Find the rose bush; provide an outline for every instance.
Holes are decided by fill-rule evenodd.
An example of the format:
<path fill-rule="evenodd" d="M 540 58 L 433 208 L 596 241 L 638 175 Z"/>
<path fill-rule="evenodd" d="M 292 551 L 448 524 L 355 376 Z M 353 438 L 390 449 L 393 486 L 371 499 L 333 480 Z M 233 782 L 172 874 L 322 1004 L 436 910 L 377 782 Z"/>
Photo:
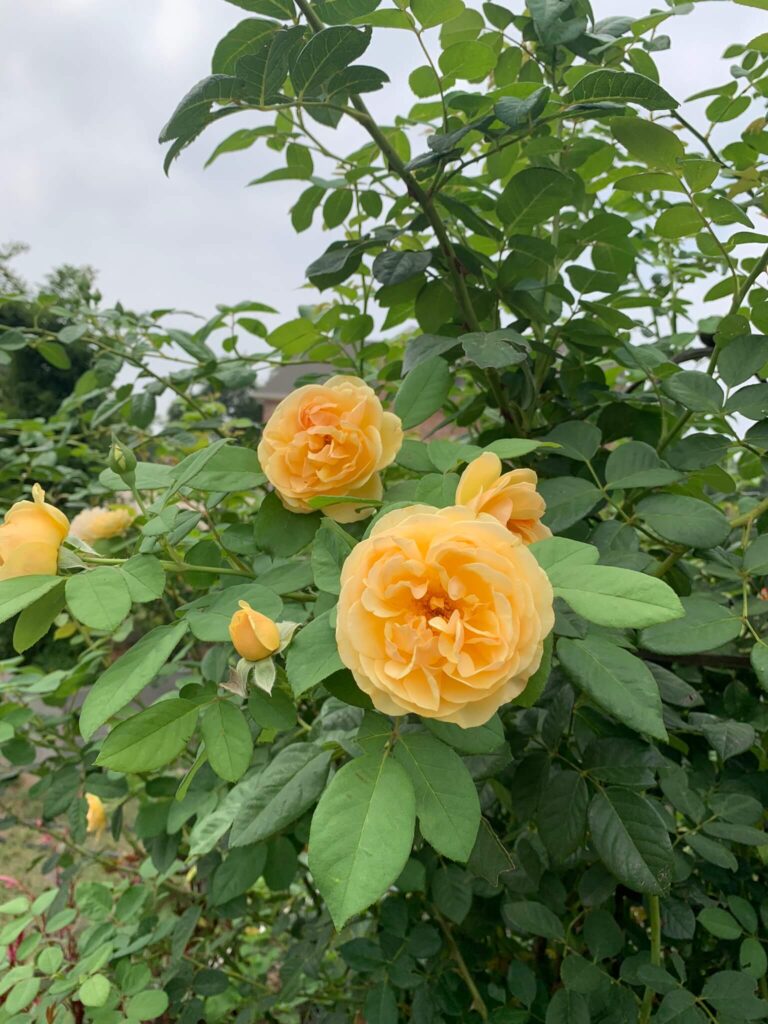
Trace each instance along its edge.
<path fill-rule="evenodd" d="M 703 94 L 683 106 L 662 84 L 656 56 L 670 44 L 663 27 L 703 15 L 692 4 L 596 21 L 587 5 L 531 3 L 526 11 L 447 0 L 235 0 L 247 13 L 215 47 L 211 74 L 189 91 L 162 131 L 169 166 L 210 125 L 240 115 L 235 133 L 218 138 L 212 161 L 246 149 L 264 159 L 260 183 L 300 181 L 290 221 L 300 233 L 319 219 L 334 237 L 306 270 L 316 303 L 279 314 L 257 298 L 219 307 L 207 321 L 102 308 L 92 287 L 63 288 L 60 273 L 38 293 L 3 295 L 0 310 L 0 492 L 7 519 L 0 528 L 0 783 L 3 787 L 0 1024 L 143 1021 L 413 1024 L 490 1021 L 500 1024 L 731 1024 L 768 1017 L 765 866 L 768 513 L 768 312 L 766 210 L 765 38 L 739 39 Z M 372 111 L 389 76 L 361 59 L 374 40 L 394 43 L 399 58 L 417 54 L 407 81 L 416 101 L 384 124 Z M 262 371 L 290 366 L 297 384 L 264 424 L 257 415 Z M 43 365 L 60 408 L 45 417 L 12 401 Z M 360 135 L 344 155 L 333 132 L 341 124 Z M 746 7 L 729 2 L 735 30 Z"/>

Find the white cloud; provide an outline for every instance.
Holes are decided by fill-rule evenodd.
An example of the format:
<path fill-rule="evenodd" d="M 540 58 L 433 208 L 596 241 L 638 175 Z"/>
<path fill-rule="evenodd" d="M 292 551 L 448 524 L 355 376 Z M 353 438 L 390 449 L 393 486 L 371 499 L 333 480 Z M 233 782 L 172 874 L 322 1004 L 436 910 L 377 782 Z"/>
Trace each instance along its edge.
<path fill-rule="evenodd" d="M 326 247 L 331 236 L 318 229 L 295 237 L 286 214 L 304 185 L 287 181 L 246 190 L 245 183 L 275 166 L 279 158 L 262 144 L 244 153 L 222 158 L 207 172 L 201 165 L 215 143 L 237 127 L 259 124 L 259 114 L 225 121 L 188 150 L 165 179 L 157 133 L 182 95 L 209 70 L 213 45 L 245 12 L 217 0 L 131 0 L 130 4 L 97 0 L 38 0 L 0 8 L 0 33 L 13 42 L 0 65 L 0 94 L 3 98 L 3 159 L 0 163 L 0 195 L 4 197 L 3 237 L 24 240 L 33 246 L 21 269 L 34 280 L 59 262 L 88 262 L 98 268 L 104 297 L 140 308 L 172 305 L 209 314 L 215 303 L 252 298 L 270 302 L 288 316 L 309 293 L 299 291 L 305 266 Z M 765 12 L 726 4 L 698 4 L 691 16 L 671 19 L 661 30 L 673 36 L 673 50 L 656 55 L 669 89 L 681 98 L 727 75 L 727 63 L 718 60 L 726 41 L 733 37 L 745 42 L 764 27 Z M 373 111 L 389 121 L 409 104 L 406 75 L 397 73 L 420 62 L 415 41 L 401 32 L 378 32 L 369 59 L 388 68 L 394 83 L 370 99 Z M 342 153 L 362 138 L 358 127 L 346 122 L 332 146 Z M 620 9 L 636 16 L 647 11 L 645 0 L 627 0 Z M 598 17 L 616 11 L 616 0 L 596 0 Z M 698 124 L 702 107 L 692 107 Z"/>

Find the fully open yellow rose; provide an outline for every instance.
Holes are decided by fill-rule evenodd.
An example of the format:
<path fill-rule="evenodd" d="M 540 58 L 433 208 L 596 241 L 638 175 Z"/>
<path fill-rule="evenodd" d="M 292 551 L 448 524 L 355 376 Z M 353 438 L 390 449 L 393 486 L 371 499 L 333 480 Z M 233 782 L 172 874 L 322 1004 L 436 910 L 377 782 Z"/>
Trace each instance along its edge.
<path fill-rule="evenodd" d="M 551 536 L 551 530 L 540 521 L 546 510 L 545 501 L 536 490 L 537 476 L 533 470 L 524 468 L 518 469 L 502 474 L 502 464 L 498 456 L 490 452 L 485 452 L 469 464 L 462 475 L 456 492 L 456 502 L 476 511 L 490 514 L 528 544 Z"/>
<path fill-rule="evenodd" d="M 70 530 L 71 534 L 90 545 L 99 540 L 108 539 L 123 534 L 128 530 L 136 516 L 136 511 L 128 506 L 123 506 L 112 508 L 100 506 L 82 510 L 73 519 Z"/>
<path fill-rule="evenodd" d="M 339 655 L 378 710 L 393 716 L 411 712 L 468 727 L 484 724 L 500 706 L 518 696 L 540 664 L 544 640 L 554 625 L 553 594 L 548 578 L 524 544 L 493 517 L 458 506 L 438 510 L 425 506 L 413 506 L 384 515 L 367 538 L 354 548 L 343 566 L 336 632 Z"/>
<path fill-rule="evenodd" d="M 349 376 L 335 376 L 323 384 L 302 386 L 279 403 L 265 427 L 258 453 L 262 468 L 286 507 L 296 513 L 312 512 L 307 500 L 320 495 L 351 495 L 365 499 L 379 499 L 383 492 L 378 472 L 393 461 L 402 443 L 401 422 L 396 415 L 384 411 L 376 394 L 362 379 Z M 325 514 L 339 522 L 349 522 L 369 514 L 371 509 L 343 503 L 324 508 Z"/>
<path fill-rule="evenodd" d="M 27 575 L 55 575 L 57 571 L 59 549 L 69 530 L 68 518 L 53 506 L 45 502 L 45 493 L 38 483 L 32 489 L 33 501 L 24 500 L 14 504 L 4 517 L 4 522 L 0 527 L 0 581 Z"/>
<path fill-rule="evenodd" d="M 252 608 L 246 601 L 240 600 L 239 609 L 232 617 L 228 628 L 231 640 L 238 654 L 248 661 L 255 662 L 268 657 L 280 649 L 281 639 L 279 628 L 273 620 Z"/>

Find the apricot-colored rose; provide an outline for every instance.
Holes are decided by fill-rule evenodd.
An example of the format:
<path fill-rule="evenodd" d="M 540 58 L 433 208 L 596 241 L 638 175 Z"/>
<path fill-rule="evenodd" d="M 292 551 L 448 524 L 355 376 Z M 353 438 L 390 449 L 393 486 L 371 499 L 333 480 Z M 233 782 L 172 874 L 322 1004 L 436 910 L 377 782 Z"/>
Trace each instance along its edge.
<path fill-rule="evenodd" d="M 287 509 L 300 513 L 312 512 L 307 500 L 320 495 L 352 496 L 366 499 L 379 499 L 383 495 L 379 472 L 393 461 L 402 443 L 401 421 L 396 415 L 384 411 L 376 394 L 362 379 L 350 376 L 335 376 L 325 383 L 301 387 L 280 402 L 267 423 L 258 450 L 261 466 Z M 323 509 L 324 513 L 338 522 L 350 522 L 370 514 L 372 509 L 342 502 Z"/>
<path fill-rule="evenodd" d="M 229 625 L 229 634 L 237 652 L 248 661 L 255 662 L 267 658 L 280 648 L 281 640 L 280 632 L 275 622 L 268 617 L 254 610 L 246 601 L 240 600 L 239 610 L 233 615 Z"/>
<path fill-rule="evenodd" d="M 87 828 L 87 833 L 93 833 L 99 836 L 107 828 L 107 817 L 105 808 L 101 799 L 97 796 L 86 792 L 85 797 L 88 807 L 86 816 Z"/>
<path fill-rule="evenodd" d="M 33 501 L 23 500 L 14 504 L 4 517 L 4 522 L 0 527 L 0 580 L 30 575 L 55 575 L 57 571 L 59 549 L 69 530 L 68 518 L 55 507 L 45 502 L 45 493 L 38 483 L 32 487 Z"/>
<path fill-rule="evenodd" d="M 411 712 L 468 727 L 484 724 L 500 706 L 518 696 L 540 664 L 544 640 L 554 625 L 553 594 L 548 578 L 524 544 L 493 517 L 458 506 L 438 510 L 425 506 L 412 506 L 385 514 L 366 538 L 353 549 L 343 566 L 336 632 L 339 655 L 379 711 L 393 716 Z"/>
<path fill-rule="evenodd" d="M 136 515 L 136 511 L 128 506 L 121 506 L 112 508 L 98 506 L 80 511 L 73 519 L 69 532 L 91 546 L 95 541 L 116 537 L 126 532 L 130 527 Z"/>
<path fill-rule="evenodd" d="M 467 466 L 459 482 L 456 495 L 456 502 L 476 511 L 490 514 L 528 544 L 551 536 L 551 530 L 540 521 L 546 510 L 545 501 L 536 490 L 537 476 L 533 470 L 525 468 L 518 469 L 502 474 L 502 464 L 498 456 L 490 452 L 485 452 Z"/>

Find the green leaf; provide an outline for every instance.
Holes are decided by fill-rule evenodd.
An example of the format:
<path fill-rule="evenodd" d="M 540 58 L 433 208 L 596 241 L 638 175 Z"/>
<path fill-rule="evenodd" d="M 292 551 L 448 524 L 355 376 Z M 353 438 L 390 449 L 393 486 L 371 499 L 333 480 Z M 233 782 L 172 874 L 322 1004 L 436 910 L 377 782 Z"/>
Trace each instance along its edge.
<path fill-rule="evenodd" d="M 505 330 L 490 332 L 477 332 L 463 335 L 460 339 L 466 358 L 477 366 L 483 369 L 493 368 L 504 369 L 525 362 L 527 357 L 526 352 L 509 343 L 516 338 L 523 339 L 516 332 Z"/>
<path fill-rule="evenodd" d="M 495 67 L 497 55 L 494 49 L 482 41 L 469 40 L 465 42 L 458 42 L 448 46 L 443 50 L 438 59 L 439 66 L 444 75 L 453 77 L 457 79 L 475 81 L 485 78 Z"/>
<path fill-rule="evenodd" d="M 759 939 L 750 935 L 741 943 L 739 954 L 739 966 L 741 971 L 753 978 L 759 979 L 765 975 L 768 968 L 768 957 Z"/>
<path fill-rule="evenodd" d="M 668 834 L 660 816 L 645 798 L 631 791 L 617 788 L 609 788 L 593 796 L 588 812 L 592 841 L 603 863 L 619 880 L 632 890 L 658 896 L 667 889 L 671 881 L 673 860 L 672 850 Z"/>
<path fill-rule="evenodd" d="M 253 750 L 253 742 L 248 724 L 241 710 L 233 704 L 225 700 L 218 700 L 210 706 L 204 714 L 201 723 L 201 729 L 210 765 L 219 776 L 228 781 L 235 782 L 243 776 L 248 768 Z"/>
<path fill-rule="evenodd" d="M 176 646 L 189 629 L 186 620 L 170 625 L 155 627 L 106 669 L 87 694 L 80 715 L 79 725 L 82 736 L 87 739 L 113 715 L 126 705 L 151 682 L 168 659 Z"/>
<path fill-rule="evenodd" d="M 278 102 L 286 79 L 291 61 L 297 50 L 303 43 L 305 30 L 302 25 L 284 29 L 280 29 L 267 37 L 256 51 L 239 59 L 236 65 L 236 75 L 249 84 L 249 92 L 258 105 L 270 105 Z M 249 147 L 264 129 L 243 129 L 218 146 L 207 162 L 206 167 L 221 153 Z"/>
<path fill-rule="evenodd" d="M 229 75 L 234 75 L 238 61 L 247 54 L 251 54 L 260 48 L 268 36 L 274 33 L 277 27 L 274 22 L 255 18 L 249 18 L 240 22 L 223 37 L 217 45 L 212 58 L 212 65 L 211 69 L 214 74 Z"/>
<path fill-rule="evenodd" d="M 498 750 L 505 743 L 504 729 L 499 715 L 495 714 L 489 721 L 482 726 L 463 728 L 454 724 L 446 723 L 431 719 L 423 721 L 427 727 L 437 738 L 463 752 L 470 754 L 478 754 L 491 753 Z"/>
<path fill-rule="evenodd" d="M 607 489 L 627 489 L 639 487 L 656 487 L 675 482 L 681 478 L 681 474 L 664 463 L 651 446 L 639 441 L 629 441 L 613 450 L 609 456 L 606 465 Z"/>
<path fill-rule="evenodd" d="M 559 567 L 597 564 L 599 557 L 599 550 L 591 544 L 586 544 L 564 538 L 553 537 L 532 543 L 528 549 L 536 558 L 540 566 L 546 572 L 554 571 Z"/>
<path fill-rule="evenodd" d="M 768 417 L 768 385 L 761 383 L 744 386 L 732 394 L 728 399 L 724 407 L 726 413 L 739 413 L 749 419 L 756 420 L 761 420 Z"/>
<path fill-rule="evenodd" d="M 729 340 L 718 356 L 717 367 L 721 378 L 729 388 L 743 383 L 758 372 L 768 361 L 768 337 L 761 335 L 742 335 Z"/>
<path fill-rule="evenodd" d="M 601 491 L 590 481 L 576 477 L 556 477 L 540 481 L 538 489 L 547 504 L 547 510 L 543 521 L 556 533 L 569 528 L 590 513 L 602 499 Z"/>
<path fill-rule="evenodd" d="M 266 864 L 267 854 L 267 844 L 257 843 L 246 846 L 241 846 L 231 851 L 214 872 L 211 887 L 211 902 L 215 907 L 224 904 L 249 890 L 261 875 Z"/>
<path fill-rule="evenodd" d="M 439 411 L 449 394 L 453 383 L 453 376 L 447 363 L 439 357 L 432 357 L 411 369 L 399 387 L 394 404 L 394 411 L 401 419 L 403 428 L 407 430 L 420 424 Z"/>
<path fill-rule="evenodd" d="M 329 676 L 345 667 L 338 654 L 334 630 L 330 623 L 330 612 L 325 612 L 300 630 L 290 644 L 286 661 L 286 673 L 294 695 L 298 697 Z"/>
<path fill-rule="evenodd" d="M 127 560 L 120 568 L 123 575 L 132 600 L 136 602 L 146 602 L 158 599 L 162 596 L 165 589 L 166 575 L 161 563 L 156 557 L 148 554 L 139 554 Z"/>
<path fill-rule="evenodd" d="M 83 1005 L 89 1007 L 100 1007 L 105 1005 L 109 996 L 111 989 L 110 981 L 103 975 L 99 974 L 94 974 L 85 980 L 80 986 L 78 992 L 78 998 Z"/>
<path fill-rule="evenodd" d="M 547 1008 L 545 1024 L 589 1024 L 591 1019 L 588 1005 L 584 996 L 570 989 L 562 988 L 555 992 Z"/>
<path fill-rule="evenodd" d="M 290 697 L 282 690 L 274 689 L 270 695 L 259 689 L 253 688 L 248 699 L 248 706 L 249 712 L 254 721 L 263 728 L 284 731 L 296 725 L 296 709 Z"/>
<path fill-rule="evenodd" d="M 67 604 L 72 616 L 89 628 L 105 631 L 115 631 L 131 610 L 131 596 L 123 575 L 118 569 L 111 567 L 98 567 L 77 574 L 67 579 L 65 591 Z"/>
<path fill-rule="evenodd" d="M 0 581 L 0 623 L 4 622 L 35 602 L 42 598 L 61 583 L 61 577 L 36 575 L 13 578 L 9 580 Z"/>
<path fill-rule="evenodd" d="M 662 172 L 646 172 L 644 173 L 632 174 L 618 180 L 614 185 L 615 189 L 624 191 L 637 192 L 666 191 L 685 194 L 685 188 L 679 179 L 670 174 Z"/>
<path fill-rule="evenodd" d="M 557 653 L 561 664 L 571 679 L 601 707 L 632 729 L 664 741 L 668 739 L 662 716 L 662 706 L 657 683 L 644 662 L 624 649 L 597 637 L 589 636 L 583 640 L 560 639 L 557 646 Z"/>
<path fill-rule="evenodd" d="M 719 1013 L 731 1019 L 742 1021 L 765 1019 L 766 1014 L 766 1003 L 754 994 L 756 980 L 744 973 L 731 970 L 723 970 L 709 976 L 704 984 L 702 995 Z"/>
<path fill-rule="evenodd" d="M 29 649 L 48 632 L 55 619 L 63 609 L 65 604 L 65 586 L 63 578 L 58 585 L 39 598 L 32 604 L 23 609 L 16 622 L 13 634 L 13 649 L 20 654 Z"/>
<path fill-rule="evenodd" d="M 655 230 L 662 238 L 675 240 L 698 233 L 704 226 L 701 216 L 693 205 L 689 203 L 681 203 L 664 210 L 656 221 Z"/>
<path fill-rule="evenodd" d="M 666 540 L 702 549 L 714 547 L 725 542 L 731 531 L 730 523 L 719 509 L 701 500 L 684 495 L 658 494 L 642 500 L 637 507 L 638 515 L 653 531 Z"/>
<path fill-rule="evenodd" d="M 367 754 L 350 762 L 339 771 L 323 794 L 312 820 L 309 842 L 309 866 L 316 884 L 327 904 L 336 928 L 340 929 L 354 915 L 361 912 L 382 896 L 400 875 L 410 855 L 415 827 L 415 796 L 409 777 L 401 765 L 385 754 Z"/>
<path fill-rule="evenodd" d="M 559 919 L 551 910 L 541 903 L 533 901 L 516 901 L 504 903 L 502 912 L 505 922 L 515 931 L 544 937 L 555 940 L 562 940 L 564 935 L 563 925 Z"/>
<path fill-rule="evenodd" d="M 541 795 L 537 817 L 539 832 L 547 850 L 556 862 L 562 862 L 583 845 L 586 833 L 589 792 L 585 780 L 578 772 L 567 770 L 558 772 L 546 783 Z"/>
<path fill-rule="evenodd" d="M 316 2 L 313 6 L 318 16 L 322 21 L 332 25 L 344 24 L 357 19 L 365 18 L 376 10 L 382 0 L 322 0 L 322 2 Z"/>
<path fill-rule="evenodd" d="M 673 97 L 650 78 L 633 72 L 625 72 L 603 69 L 586 74 L 563 99 L 568 104 L 609 100 L 635 103 L 649 110 L 667 110 L 676 108 L 679 104 Z"/>
<path fill-rule="evenodd" d="M 68 354 L 66 350 L 62 345 L 55 341 L 43 340 L 37 344 L 36 351 L 50 364 L 56 368 L 62 370 L 67 370 L 71 368 L 71 362 Z"/>
<path fill-rule="evenodd" d="M 683 144 L 677 135 L 659 124 L 636 117 L 622 117 L 611 120 L 611 131 L 614 136 L 628 151 L 631 156 L 651 166 L 675 171 L 678 159 L 684 156 L 685 150 Z"/>
<path fill-rule="evenodd" d="M 380 983 L 370 987 L 367 992 L 364 1005 L 364 1018 L 367 1024 L 397 1024 L 400 1019 L 398 1011 L 397 1000 L 393 987 L 386 983 Z"/>
<path fill-rule="evenodd" d="M 653 652 L 664 654 L 691 654 L 713 650 L 737 638 L 741 631 L 741 620 L 727 608 L 705 597 L 690 597 L 682 600 L 685 617 L 674 625 L 660 624 L 644 630 L 641 636 L 641 645 Z"/>
<path fill-rule="evenodd" d="M 106 738 L 96 763 L 112 770 L 126 773 L 147 772 L 165 766 L 179 755 L 191 737 L 197 720 L 198 706 L 192 702 L 178 697 L 160 702 L 119 724 Z"/>
<path fill-rule="evenodd" d="M 530 126 L 545 109 L 551 92 L 547 86 L 537 89 L 524 99 L 511 96 L 504 97 L 494 105 L 494 113 L 497 118 L 513 130 L 518 130 Z"/>
<path fill-rule="evenodd" d="M 162 464 L 139 462 L 136 467 L 135 473 L 136 479 L 136 489 L 141 490 L 160 490 L 165 488 L 171 483 L 174 467 Z M 99 475 L 99 482 L 109 490 L 118 491 L 125 489 L 125 484 L 121 477 L 110 469 L 105 469 Z"/>
<path fill-rule="evenodd" d="M 411 0 L 410 6 L 415 16 L 423 28 L 430 28 L 454 19 L 464 11 L 464 5 L 462 0 Z"/>
<path fill-rule="evenodd" d="M 718 383 L 708 374 L 700 371 L 687 371 L 683 370 L 665 379 L 662 383 L 662 388 L 669 396 L 689 410 L 696 412 L 718 413 L 722 409 L 724 398 L 722 390 Z"/>
<path fill-rule="evenodd" d="M 313 806 L 323 791 L 327 777 L 331 753 L 309 743 L 298 743 L 284 748 L 262 772 L 241 784 L 243 796 L 232 826 L 230 846 L 237 847 L 266 839 L 297 819 Z"/>
<path fill-rule="evenodd" d="M 340 591 L 340 574 L 344 561 L 354 546 L 354 539 L 343 529 L 334 522 L 326 519 L 318 531 L 312 548 L 311 563 L 315 583 L 319 589 L 331 594 L 338 595 Z"/>
<path fill-rule="evenodd" d="M 561 597 L 579 614 L 598 625 L 639 629 L 680 618 L 683 612 L 679 599 L 672 589 L 661 580 L 643 573 L 611 566 L 566 564 L 554 567 L 549 574 L 556 596 Z"/>
<path fill-rule="evenodd" d="M 370 28 L 361 30 L 348 25 L 340 25 L 325 28 L 313 35 L 299 53 L 291 70 L 291 79 L 298 96 L 309 95 L 317 95 L 322 86 L 336 73 L 345 68 L 364 53 L 369 44 L 371 36 Z"/>
<path fill-rule="evenodd" d="M 169 1005 L 169 997 L 163 990 L 148 990 L 132 996 L 126 1001 L 125 1012 L 129 1020 L 154 1021 L 162 1017 Z"/>
<path fill-rule="evenodd" d="M 588 462 L 594 457 L 600 445 L 601 439 L 601 431 L 591 423 L 575 421 L 571 421 L 559 424 L 546 435 L 546 440 L 557 444 L 561 449 L 557 452 L 567 458 L 582 462 Z"/>
<path fill-rule="evenodd" d="M 211 447 L 194 452 L 175 467 L 172 476 L 175 488 L 188 487 L 207 492 L 222 492 L 249 491 L 265 482 L 265 477 L 261 470 L 256 451 L 220 443 Z"/>
<path fill-rule="evenodd" d="M 223 103 L 244 98 L 247 92 L 247 84 L 234 77 L 218 74 L 207 77 L 196 84 L 180 102 L 167 123 L 161 131 L 159 139 L 161 143 L 193 137 L 212 119 L 211 109 L 214 103 Z"/>
<path fill-rule="evenodd" d="M 264 499 L 255 518 L 255 529 L 258 546 L 275 557 L 285 558 L 297 553 L 311 542 L 322 520 L 319 514 L 298 514 L 287 511 L 274 492 L 270 492 Z"/>
<path fill-rule="evenodd" d="M 428 267 L 432 260 L 432 254 L 428 252 L 405 250 L 386 250 L 377 256 L 373 263 L 372 269 L 374 278 L 385 286 L 398 284 L 422 273 Z"/>
<path fill-rule="evenodd" d="M 764 691 L 768 691 L 768 646 L 761 643 L 755 643 L 751 649 L 750 654 L 750 659 L 751 665 L 761 687 Z"/>
<path fill-rule="evenodd" d="M 409 774 L 416 794 L 416 811 L 423 836 L 438 853 L 457 861 L 467 862 L 477 837 L 481 813 L 476 787 L 468 770 L 459 756 L 450 748 L 428 733 L 410 732 L 402 734 L 394 749 L 395 756 Z"/>
<path fill-rule="evenodd" d="M 503 190 L 497 205 L 498 216 L 510 234 L 525 234 L 535 227 L 545 222 L 564 207 L 572 203 L 574 198 L 574 186 L 570 179 L 560 172 L 546 167 L 525 168 L 512 178 Z"/>
<path fill-rule="evenodd" d="M 711 934 L 718 938 L 732 940 L 740 938 L 742 934 L 742 928 L 731 914 L 719 907 L 707 907 L 699 913 L 697 921 Z"/>
<path fill-rule="evenodd" d="M 227 0 L 227 2 L 246 10 L 269 17 L 280 19 L 286 19 L 295 17 L 295 8 L 293 0 Z"/>

